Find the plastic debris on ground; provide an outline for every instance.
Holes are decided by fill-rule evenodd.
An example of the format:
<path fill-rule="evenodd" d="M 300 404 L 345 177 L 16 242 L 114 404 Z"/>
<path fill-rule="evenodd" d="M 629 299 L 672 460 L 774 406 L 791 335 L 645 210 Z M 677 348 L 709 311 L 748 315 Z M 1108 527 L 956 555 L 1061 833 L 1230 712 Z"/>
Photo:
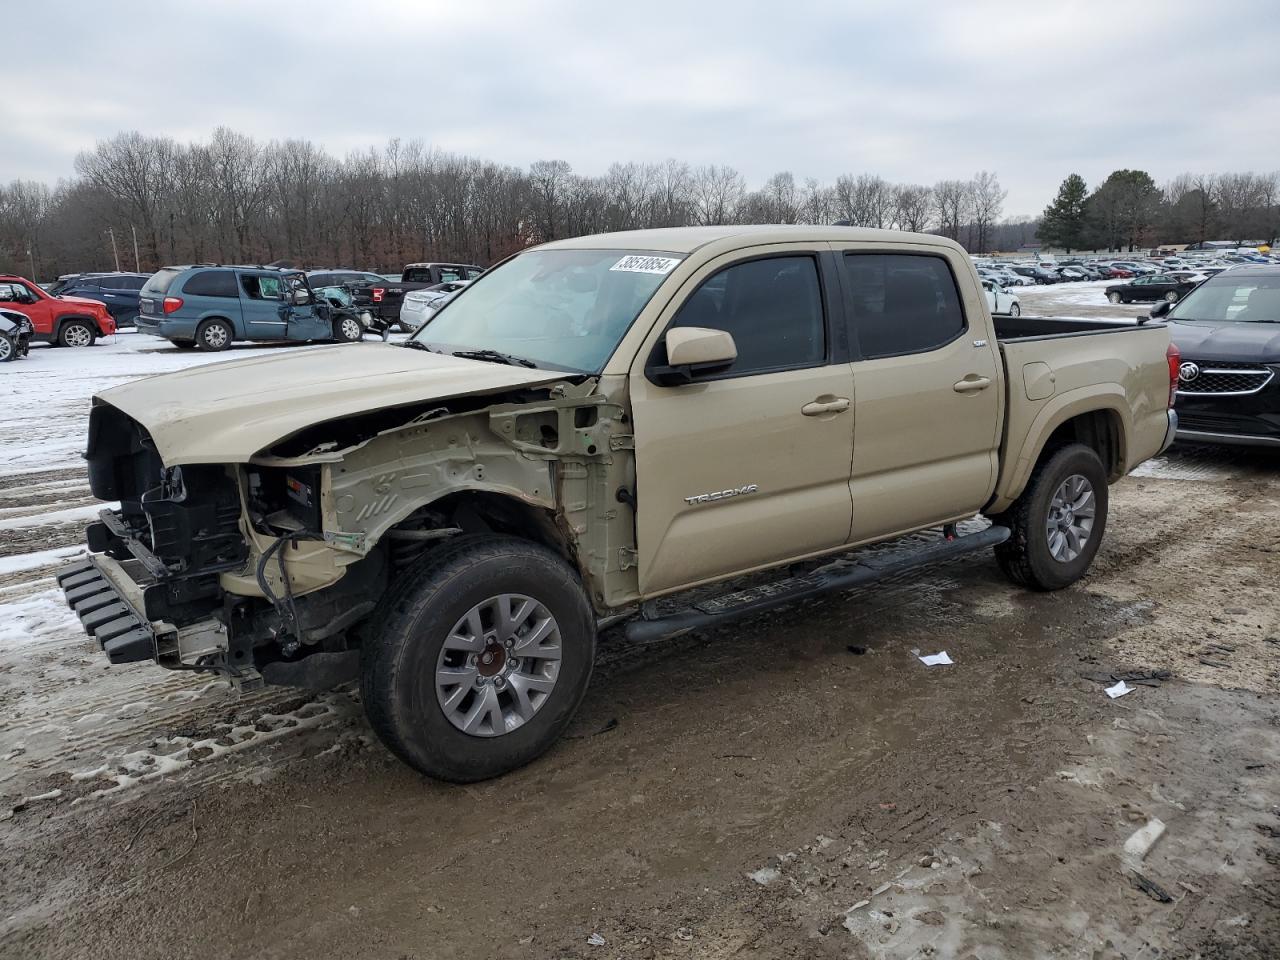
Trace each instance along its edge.
<path fill-rule="evenodd" d="M 1121 680 L 1113 686 L 1105 689 L 1104 691 L 1109 698 L 1114 699 L 1118 698 L 1134 691 L 1134 688 L 1127 685 L 1125 681 Z"/>
<path fill-rule="evenodd" d="M 926 666 L 949 665 L 954 664 L 945 650 L 936 654 L 926 655 L 917 654 L 918 659 Z"/>

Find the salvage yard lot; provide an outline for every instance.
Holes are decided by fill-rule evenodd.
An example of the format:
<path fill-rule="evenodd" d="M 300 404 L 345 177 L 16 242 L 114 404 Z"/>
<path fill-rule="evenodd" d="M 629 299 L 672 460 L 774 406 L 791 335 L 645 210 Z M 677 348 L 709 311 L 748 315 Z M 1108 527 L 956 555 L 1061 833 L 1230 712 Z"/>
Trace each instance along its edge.
<path fill-rule="evenodd" d="M 51 577 L 78 543 L 93 506 L 80 459 L 91 392 L 139 376 L 287 348 L 243 348 L 212 358 L 127 333 L 88 351 L 40 349 L 0 373 L 0 832 L 0 957 L 813 957 L 1271 957 L 1280 938 L 1280 603 L 1273 588 L 1280 574 L 1280 456 L 1180 447 L 1114 487 L 1108 536 L 1087 579 L 1058 595 L 1015 591 L 986 555 L 640 649 L 605 635 L 594 681 L 568 739 L 539 762 L 499 780 L 462 788 L 423 781 L 375 742 L 350 688 L 317 695 L 279 688 L 240 697 L 222 684 L 138 664 L 110 668 L 62 605 Z M 1024 311 L 1132 320 L 1144 307 L 1106 305 L 1099 283 L 1018 289 Z M 1166 824 L 1165 834 L 1142 860 L 1122 861 L 1124 841 L 1152 817 Z M 954 665 L 926 668 L 911 652 L 949 651 Z M 1126 674 L 1136 692 L 1108 701 L 1102 690 Z"/>

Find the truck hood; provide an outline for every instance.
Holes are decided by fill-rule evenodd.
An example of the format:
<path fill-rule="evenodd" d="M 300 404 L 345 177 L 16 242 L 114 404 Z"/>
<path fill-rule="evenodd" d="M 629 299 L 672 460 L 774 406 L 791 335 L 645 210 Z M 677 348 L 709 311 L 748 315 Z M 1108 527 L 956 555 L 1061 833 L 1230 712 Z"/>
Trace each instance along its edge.
<path fill-rule="evenodd" d="M 549 383 L 565 379 L 564 373 L 452 357 L 383 343 L 298 349 L 287 355 L 214 363 L 184 371 L 152 377 L 100 392 L 94 399 L 123 411 L 146 428 L 166 465 L 246 462 L 265 448 L 314 424 L 388 408 Z"/>
<path fill-rule="evenodd" d="M 1169 324 L 1173 341 L 1187 359 L 1250 363 L 1280 363 L 1280 323 L 1236 322 L 1179 322 L 1173 319 Z"/>

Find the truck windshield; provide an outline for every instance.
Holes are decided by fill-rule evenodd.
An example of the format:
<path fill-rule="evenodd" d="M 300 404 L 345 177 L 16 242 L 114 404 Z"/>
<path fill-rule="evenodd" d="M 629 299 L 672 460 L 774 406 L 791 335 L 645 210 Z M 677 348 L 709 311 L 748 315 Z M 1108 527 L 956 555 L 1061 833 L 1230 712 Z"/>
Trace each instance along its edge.
<path fill-rule="evenodd" d="M 1167 319 L 1185 322 L 1247 322 L 1280 323 L 1280 276 L 1255 276 L 1231 271 L 1216 276 L 1204 282 L 1187 294 L 1168 315 Z"/>
<path fill-rule="evenodd" d="M 676 254 L 648 251 L 551 249 L 525 252 L 484 275 L 448 301 L 409 341 L 445 353 L 481 351 L 521 359 L 542 368 L 580 373 L 597 373 L 661 283 L 683 258 Z"/>

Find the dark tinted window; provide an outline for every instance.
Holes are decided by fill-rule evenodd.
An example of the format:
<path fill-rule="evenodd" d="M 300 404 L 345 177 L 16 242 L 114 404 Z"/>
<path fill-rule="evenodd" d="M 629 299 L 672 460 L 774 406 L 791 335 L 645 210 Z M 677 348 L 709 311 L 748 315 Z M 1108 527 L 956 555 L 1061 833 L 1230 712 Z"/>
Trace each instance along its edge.
<path fill-rule="evenodd" d="M 71 288 L 84 290 L 87 289 L 98 289 L 101 283 L 100 278 L 94 277 L 82 277 L 70 284 Z"/>
<path fill-rule="evenodd" d="M 203 296 L 237 298 L 238 296 L 234 272 L 223 270 L 207 270 L 195 274 L 186 281 L 183 287 L 183 292 L 193 296 Z"/>
<path fill-rule="evenodd" d="M 164 296 L 175 279 L 183 271 L 179 268 L 163 268 L 155 273 L 145 284 L 142 288 L 144 295 Z"/>
<path fill-rule="evenodd" d="M 884 254 L 849 254 L 844 258 L 849 279 L 851 314 L 862 357 L 867 358 L 926 352 L 954 340 L 966 327 L 957 287 L 947 263 L 940 257 Z"/>
<path fill-rule="evenodd" d="M 115 285 L 119 289 L 137 291 L 142 289 L 148 278 L 135 276 L 120 277 Z"/>
<path fill-rule="evenodd" d="M 346 281 L 339 279 L 344 275 L 333 273 L 317 273 L 309 275 L 309 280 L 313 287 L 330 286 L 339 284 Z"/>
<path fill-rule="evenodd" d="M 405 270 L 402 277 L 402 282 L 425 283 L 430 283 L 434 282 L 429 268 L 411 268 Z"/>
<path fill-rule="evenodd" d="M 705 281 L 684 304 L 671 325 L 720 329 L 733 334 L 739 355 L 726 375 L 731 376 L 821 364 L 826 354 L 824 319 L 821 290 L 815 259 L 807 256 L 758 259 L 726 268 Z"/>

